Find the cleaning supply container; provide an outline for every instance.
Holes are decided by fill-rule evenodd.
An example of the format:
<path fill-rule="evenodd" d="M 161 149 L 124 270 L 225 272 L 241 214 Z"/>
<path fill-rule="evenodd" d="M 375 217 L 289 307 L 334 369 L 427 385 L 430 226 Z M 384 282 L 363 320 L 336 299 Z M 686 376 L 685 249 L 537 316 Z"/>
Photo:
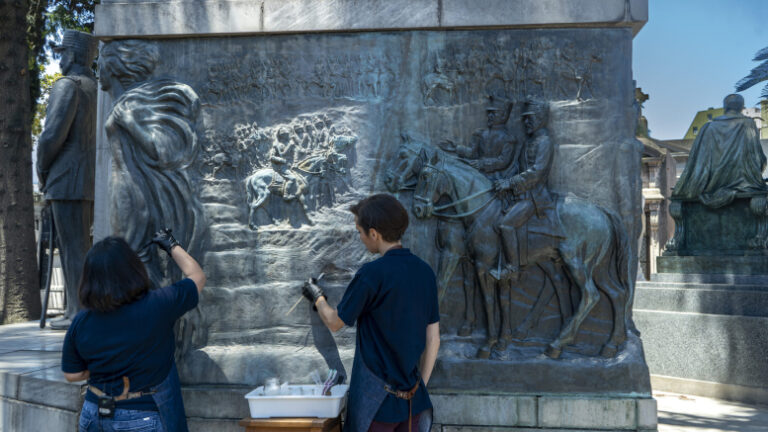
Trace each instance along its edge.
<path fill-rule="evenodd" d="M 349 386 L 341 383 L 330 388 L 330 395 L 322 395 L 322 386 L 314 385 L 294 385 L 282 386 L 279 395 L 267 395 L 263 386 L 259 387 L 245 395 L 249 405 L 251 418 L 294 417 L 306 417 L 333 418 L 338 416 L 344 407 Z"/>

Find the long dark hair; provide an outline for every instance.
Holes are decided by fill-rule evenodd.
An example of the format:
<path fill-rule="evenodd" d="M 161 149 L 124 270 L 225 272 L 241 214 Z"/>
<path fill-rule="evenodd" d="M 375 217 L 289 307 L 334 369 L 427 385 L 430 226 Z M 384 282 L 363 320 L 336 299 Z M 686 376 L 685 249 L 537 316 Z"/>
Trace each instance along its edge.
<path fill-rule="evenodd" d="M 81 305 L 88 309 L 104 312 L 108 312 L 116 309 L 125 304 L 131 303 L 144 296 L 151 286 L 146 269 L 136 253 L 122 237 L 108 237 L 94 244 L 86 256 L 78 292 Z"/>

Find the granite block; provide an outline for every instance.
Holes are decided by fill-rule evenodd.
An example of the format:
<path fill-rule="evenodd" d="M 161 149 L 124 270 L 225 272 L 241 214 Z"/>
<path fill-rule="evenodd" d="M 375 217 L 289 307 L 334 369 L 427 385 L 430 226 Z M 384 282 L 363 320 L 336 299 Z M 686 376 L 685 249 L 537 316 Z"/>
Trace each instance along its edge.
<path fill-rule="evenodd" d="M 538 426 L 542 428 L 571 428 L 602 429 L 635 429 L 637 424 L 637 408 L 635 399 L 604 399 L 539 397 Z"/>
<path fill-rule="evenodd" d="M 694 273 L 690 272 L 688 273 L 656 273 L 651 275 L 651 282 L 685 283 L 702 284 L 718 284 L 741 285 L 759 285 L 764 286 L 768 285 L 768 274 L 722 273 L 718 274 Z"/>
<path fill-rule="evenodd" d="M 4 398 L 0 398 L 0 430 L 5 431 L 70 431 L 77 430 L 78 413 L 76 412 L 47 407 L 23 402 L 16 400 Z"/>
<path fill-rule="evenodd" d="M 654 399 L 637 399 L 637 425 L 638 429 L 649 430 L 655 430 L 658 425 L 658 416 L 657 401 Z"/>
<path fill-rule="evenodd" d="M 637 327 L 643 335 L 646 360 L 652 374 L 665 376 L 753 387 L 768 387 L 768 370 L 765 366 L 765 354 L 768 350 L 768 318 L 635 309 L 634 318 Z"/>
<path fill-rule="evenodd" d="M 393 29 L 438 27 L 438 1 L 432 0 L 373 0 L 365 2 L 364 7 L 359 0 L 328 0 L 320 2 L 313 0 L 265 0 L 263 4 L 264 16 L 263 32 L 286 32 L 331 31 L 374 29 L 380 30 Z"/>
<path fill-rule="evenodd" d="M 254 33 L 262 31 L 262 3 L 249 0 L 208 0 L 191 3 L 166 1 L 150 2 L 97 4 L 95 8 L 95 17 L 94 34 L 101 37 L 150 36 L 167 35 L 179 36 L 184 35 Z"/>
<path fill-rule="evenodd" d="M 14 373 L 2 372 L 0 375 L 0 397 L 16 399 L 18 395 L 19 375 Z"/>
<path fill-rule="evenodd" d="M 536 398 L 532 396 L 480 395 L 462 394 L 451 394 L 431 393 L 430 397 L 434 407 L 434 421 L 441 424 L 480 424 L 490 426 L 536 426 Z"/>
<path fill-rule="evenodd" d="M 706 274 L 745 275 L 764 275 L 768 274 L 768 255 L 733 256 L 729 255 L 717 255 L 717 250 L 711 250 L 716 255 L 694 256 L 662 256 L 656 257 L 657 261 L 657 273 L 683 273 Z"/>
<path fill-rule="evenodd" d="M 637 25 L 637 32 L 648 19 L 648 2 L 634 0 L 629 2 L 621 0 L 577 0 L 566 2 L 558 0 L 488 0 L 480 2 L 476 0 L 442 0 L 442 24 L 447 27 L 458 26 L 558 25 L 574 23 L 620 23 Z"/>
<path fill-rule="evenodd" d="M 22 374 L 19 378 L 19 390 L 17 399 L 32 404 L 62 409 L 70 411 L 78 411 L 81 409 L 83 400 L 80 395 L 80 388 L 82 383 L 70 383 L 48 379 L 44 377 L 35 377 Z M 61 373 L 58 367 L 55 368 L 60 375 Z"/>
<path fill-rule="evenodd" d="M 258 1 L 226 0 L 181 1 L 141 0 L 132 2 L 104 1 L 96 5 L 95 35 L 102 37 L 207 35 L 330 31 L 337 32 L 367 30 L 400 30 L 458 28 L 518 27 L 631 26 L 636 34 L 648 19 L 648 0 L 373 0 L 262 0 Z"/>
<path fill-rule="evenodd" d="M 678 284 L 646 282 L 636 284 L 634 309 L 675 311 L 682 312 L 712 314 L 754 316 L 768 316 L 768 287 L 756 285 L 752 286 L 738 285 L 716 285 Z"/>

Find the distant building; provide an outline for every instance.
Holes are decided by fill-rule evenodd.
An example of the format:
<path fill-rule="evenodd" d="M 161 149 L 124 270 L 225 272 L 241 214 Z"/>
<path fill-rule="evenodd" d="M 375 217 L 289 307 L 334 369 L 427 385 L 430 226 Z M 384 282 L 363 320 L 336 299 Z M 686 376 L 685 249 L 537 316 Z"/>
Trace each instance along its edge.
<path fill-rule="evenodd" d="M 684 137 L 685 140 L 694 140 L 703 125 L 715 118 L 724 114 L 724 108 L 713 108 L 711 107 L 706 110 L 700 111 L 696 113 Z M 745 108 L 742 112 L 745 116 L 753 118 L 760 133 L 760 139 L 768 139 L 768 100 L 762 100 L 760 103 L 760 108 L 755 107 Z"/>

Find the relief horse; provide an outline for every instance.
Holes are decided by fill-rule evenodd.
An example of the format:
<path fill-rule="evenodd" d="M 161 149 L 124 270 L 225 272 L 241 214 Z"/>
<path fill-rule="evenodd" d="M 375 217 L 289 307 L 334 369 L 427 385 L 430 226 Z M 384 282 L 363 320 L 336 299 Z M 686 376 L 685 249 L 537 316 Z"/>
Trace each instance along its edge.
<path fill-rule="evenodd" d="M 441 300 L 445 293 L 447 288 L 460 263 L 463 273 L 463 290 L 465 298 L 464 319 L 457 332 L 458 336 L 469 336 L 475 328 L 476 319 L 474 307 L 476 288 L 474 276 L 475 272 L 466 250 L 466 244 L 464 239 L 465 229 L 461 221 L 442 219 L 438 221 L 436 241 L 440 254 L 437 275 Z M 384 182 L 388 190 L 393 193 L 406 190 L 413 190 L 417 183 L 417 176 L 422 167 L 424 162 L 420 156 L 424 144 L 409 134 L 404 132 L 401 136 L 403 142 L 395 156 L 387 167 Z"/>
<path fill-rule="evenodd" d="M 630 249 L 628 238 L 617 215 L 608 210 L 573 196 L 557 198 L 557 211 L 565 239 L 558 242 L 531 244 L 528 248 L 528 262 L 537 264 L 549 261 L 562 261 L 568 277 L 581 292 L 581 300 L 573 315 L 566 319 L 557 337 L 549 343 L 545 352 L 549 357 L 559 358 L 565 345 L 573 343 L 583 322 L 599 301 L 601 291 L 609 299 L 612 312 L 612 326 L 608 340 L 601 349 L 601 356 L 613 357 L 627 337 L 627 310 L 631 305 L 633 285 L 630 279 L 631 267 L 629 263 Z M 421 162 L 414 193 L 413 210 L 418 218 L 448 217 L 462 220 L 467 228 L 466 238 L 468 250 L 475 264 L 487 312 L 488 340 L 478 353 L 479 357 L 487 358 L 493 349 L 504 348 L 510 336 L 504 324 L 509 321 L 509 308 L 501 302 L 501 342 L 497 336 L 499 332 L 493 312 L 495 297 L 495 280 L 489 272 L 501 264 L 501 251 L 497 224 L 502 211 L 501 202 L 493 188 L 492 182 L 481 173 L 454 156 L 436 149 L 422 149 L 419 158 Z"/>

